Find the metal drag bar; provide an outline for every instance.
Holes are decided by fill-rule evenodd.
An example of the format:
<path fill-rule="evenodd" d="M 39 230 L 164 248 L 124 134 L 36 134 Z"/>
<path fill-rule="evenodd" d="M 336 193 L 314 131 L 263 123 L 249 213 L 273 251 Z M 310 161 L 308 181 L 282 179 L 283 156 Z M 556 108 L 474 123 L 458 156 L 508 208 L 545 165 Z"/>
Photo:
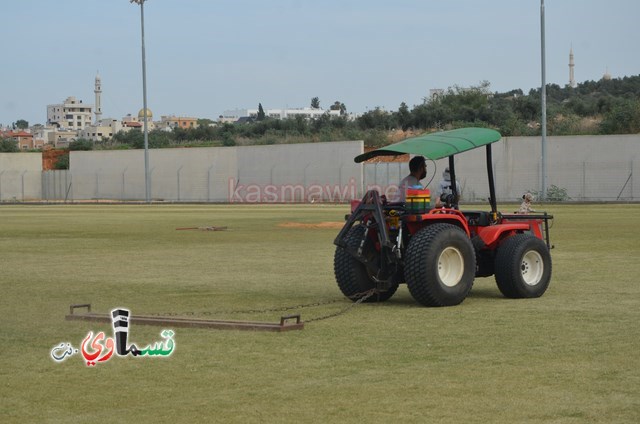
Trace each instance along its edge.
<path fill-rule="evenodd" d="M 295 315 L 282 316 L 279 323 L 271 323 L 251 321 L 214 320 L 204 319 L 178 318 L 155 316 L 141 316 L 133 315 L 129 318 L 131 323 L 139 325 L 149 325 L 179 327 L 224 329 L 243 330 L 266 331 L 279 332 L 304 329 L 304 325 L 299 314 Z M 65 316 L 65 320 L 79 320 L 111 323 L 111 318 L 109 314 L 104 314 L 92 313 L 90 304 L 70 305 L 70 314 Z M 88 312 L 79 314 L 74 313 L 76 308 L 87 308 Z M 295 319 L 293 323 L 288 321 Z"/>

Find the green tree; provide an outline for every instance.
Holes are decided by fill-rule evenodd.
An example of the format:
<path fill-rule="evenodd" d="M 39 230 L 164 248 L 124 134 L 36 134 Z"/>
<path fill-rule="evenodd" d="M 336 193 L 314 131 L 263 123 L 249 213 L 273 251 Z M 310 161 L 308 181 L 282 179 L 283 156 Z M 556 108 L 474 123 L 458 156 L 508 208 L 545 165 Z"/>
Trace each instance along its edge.
<path fill-rule="evenodd" d="M 226 133 L 224 138 L 222 142 L 223 146 L 227 146 L 227 147 L 231 146 L 235 146 L 236 144 L 235 140 L 232 137 L 229 133 Z"/>
<path fill-rule="evenodd" d="M 262 106 L 260 102 L 258 108 L 257 119 L 258 121 L 262 121 L 265 119 L 266 115 Z"/>
<path fill-rule="evenodd" d="M 14 128 L 23 129 L 27 129 L 29 126 L 29 122 L 23 119 L 18 119 L 13 125 Z"/>
<path fill-rule="evenodd" d="M 319 97 L 313 97 L 311 100 L 311 105 L 310 105 L 312 109 L 320 109 L 320 101 Z"/>
<path fill-rule="evenodd" d="M 490 94 L 488 81 L 482 81 L 480 85 L 467 88 L 456 86 L 449 88 L 446 94 L 440 100 L 443 106 L 451 110 L 450 121 L 463 121 L 472 122 L 478 120 L 482 120 L 483 116 L 487 113 L 488 101 Z"/>
<path fill-rule="evenodd" d="M 210 119 L 206 118 L 200 118 L 202 119 L 197 119 L 197 123 L 198 127 L 207 127 L 214 123 L 214 121 Z"/>
<path fill-rule="evenodd" d="M 612 107 L 611 111 L 606 114 L 600 126 L 600 129 L 603 134 L 635 134 L 640 132 L 640 100 L 636 100 L 624 99 Z"/>
<path fill-rule="evenodd" d="M 0 152 L 18 152 L 19 150 L 18 145 L 17 147 L 17 142 L 12 139 L 8 139 L 0 138 Z"/>
<path fill-rule="evenodd" d="M 377 106 L 374 110 L 366 112 L 357 119 L 357 122 L 361 129 L 367 130 L 368 129 L 385 130 L 389 130 L 395 127 L 394 122 L 393 116 L 388 112 L 378 107 Z"/>
<path fill-rule="evenodd" d="M 93 150 L 94 145 L 92 141 L 85 139 L 81 138 L 70 142 L 68 147 L 70 151 L 88 151 Z"/>
<path fill-rule="evenodd" d="M 114 141 L 121 144 L 133 146 L 138 145 L 143 146 L 144 143 L 142 130 L 138 129 L 131 129 L 127 131 L 120 131 L 113 136 Z"/>
<path fill-rule="evenodd" d="M 149 148 L 165 148 L 170 146 L 173 141 L 171 133 L 158 129 L 156 129 L 148 133 L 148 142 Z M 143 148 L 143 146 L 139 148 Z"/>
<path fill-rule="evenodd" d="M 56 169 L 69 169 L 70 160 L 69 157 L 69 153 L 67 152 L 57 157 L 57 159 L 54 165 L 55 170 Z"/>
<path fill-rule="evenodd" d="M 405 131 L 411 126 L 412 122 L 412 117 L 408 107 L 406 103 L 402 102 L 400 106 L 396 115 L 396 119 L 400 127 Z"/>

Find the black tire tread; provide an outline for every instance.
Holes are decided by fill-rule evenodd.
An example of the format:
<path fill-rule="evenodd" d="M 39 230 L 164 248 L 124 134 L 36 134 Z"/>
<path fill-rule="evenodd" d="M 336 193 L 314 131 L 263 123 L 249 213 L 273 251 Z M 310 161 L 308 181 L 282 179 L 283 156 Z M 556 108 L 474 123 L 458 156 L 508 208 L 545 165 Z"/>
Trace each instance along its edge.
<path fill-rule="evenodd" d="M 540 239 L 530 234 L 517 234 L 505 240 L 500 246 L 497 251 L 495 263 L 495 280 L 500 291 L 505 297 L 514 299 L 523 298 L 533 298 L 542 296 L 548 287 L 550 281 L 552 268 L 551 258 L 546 244 Z M 540 283 L 534 287 L 526 285 L 522 280 L 520 268 L 521 261 L 524 254 L 529 245 L 540 253 L 543 259 L 545 268 L 543 277 Z"/>
<path fill-rule="evenodd" d="M 426 306 L 452 306 L 461 303 L 468 294 L 473 284 L 473 278 L 475 275 L 475 252 L 471 243 L 462 229 L 452 224 L 438 223 L 429 226 L 414 234 L 409 244 L 405 257 L 405 275 L 408 287 L 415 300 Z M 463 291 L 460 296 L 451 297 L 443 295 L 438 288 L 439 282 L 429 281 L 428 275 L 430 274 L 429 266 L 426 259 L 436 239 L 439 238 L 441 233 L 452 229 L 460 232 L 468 242 L 468 253 L 473 264 L 470 268 L 471 278 L 470 284 Z"/>
<path fill-rule="evenodd" d="M 346 297 L 355 302 L 358 298 L 357 294 L 361 293 L 376 287 L 375 282 L 368 277 L 365 266 L 354 258 L 341 247 L 336 247 L 334 258 L 334 272 L 337 284 L 341 291 Z M 349 247 L 358 248 L 364 235 L 365 229 L 362 225 L 352 227 L 346 236 L 346 243 Z M 394 284 L 388 290 L 380 292 L 370 297 L 363 302 L 367 303 L 372 303 L 385 301 L 391 298 L 397 290 L 398 285 Z"/>

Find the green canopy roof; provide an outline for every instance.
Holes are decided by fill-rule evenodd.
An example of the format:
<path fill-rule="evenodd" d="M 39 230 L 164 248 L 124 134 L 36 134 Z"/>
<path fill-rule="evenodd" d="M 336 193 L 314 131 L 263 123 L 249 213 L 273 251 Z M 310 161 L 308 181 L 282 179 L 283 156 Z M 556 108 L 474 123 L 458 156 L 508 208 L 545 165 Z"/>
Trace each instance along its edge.
<path fill-rule="evenodd" d="M 410 138 L 394 144 L 372 151 L 359 155 L 354 159 L 356 164 L 378 156 L 384 156 L 406 154 L 421 155 L 429 159 L 436 160 L 480 147 L 501 140 L 501 134 L 495 130 L 484 128 L 464 128 L 453 130 L 426 134 L 416 137 Z"/>

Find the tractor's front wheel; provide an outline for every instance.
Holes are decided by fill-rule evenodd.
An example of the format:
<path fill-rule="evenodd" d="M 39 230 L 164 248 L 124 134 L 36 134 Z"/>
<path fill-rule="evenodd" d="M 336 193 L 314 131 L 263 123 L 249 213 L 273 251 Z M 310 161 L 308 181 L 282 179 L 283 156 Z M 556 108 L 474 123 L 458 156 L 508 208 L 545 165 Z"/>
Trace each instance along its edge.
<path fill-rule="evenodd" d="M 495 264 L 495 277 L 498 288 L 505 297 L 512 298 L 531 298 L 540 297 L 546 290 L 550 282 L 552 265 L 549 250 L 544 241 L 530 234 L 517 234 L 506 239 L 498 249 Z"/>
<path fill-rule="evenodd" d="M 412 238 L 408 246 L 405 258 L 405 277 L 410 292 L 416 301 L 426 306 L 451 306 L 459 304 L 465 299 L 472 287 L 476 269 L 475 252 L 472 243 L 463 230 L 454 225 L 439 223 L 428 226 L 416 233 Z"/>
<path fill-rule="evenodd" d="M 368 271 L 365 265 L 357 260 L 341 247 L 337 247 L 334 256 L 334 270 L 337 284 L 343 294 L 354 302 L 364 296 L 364 293 L 376 287 L 376 283 Z M 365 237 L 365 227 L 361 225 L 351 228 L 345 237 L 345 241 L 348 247 L 356 249 L 360 247 L 362 241 Z M 364 301 L 369 303 L 385 301 L 391 298 L 398 288 L 398 284 L 396 283 L 391 285 L 388 289 L 380 292 L 368 298 Z M 376 250 L 371 240 L 367 238 L 364 243 L 362 252 L 368 261 L 374 263 L 379 262 L 379 254 Z"/>

